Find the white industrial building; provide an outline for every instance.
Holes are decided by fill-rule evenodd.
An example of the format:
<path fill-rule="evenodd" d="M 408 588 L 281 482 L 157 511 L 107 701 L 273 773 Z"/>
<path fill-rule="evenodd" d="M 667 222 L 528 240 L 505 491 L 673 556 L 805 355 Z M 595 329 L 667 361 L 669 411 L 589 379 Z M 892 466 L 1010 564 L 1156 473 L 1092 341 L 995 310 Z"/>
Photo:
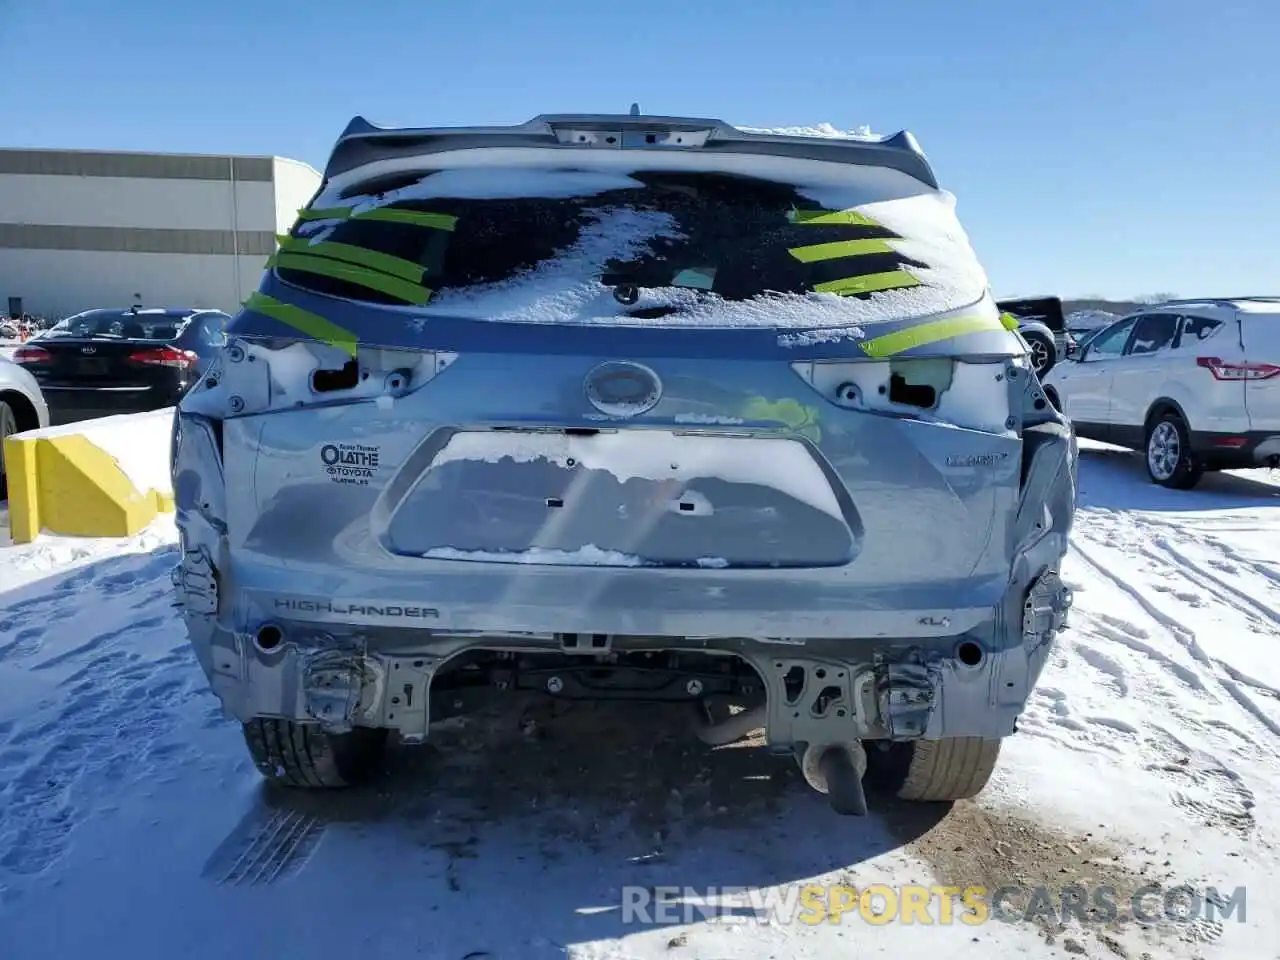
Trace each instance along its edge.
<path fill-rule="evenodd" d="M 162 306 L 218 308 L 232 313 L 259 284 L 266 259 L 276 250 L 276 234 L 285 234 L 319 187 L 321 174 L 305 163 L 273 156 L 223 156 L 18 149 L 0 149 L 0 312 L 60 317 L 94 307 Z"/>

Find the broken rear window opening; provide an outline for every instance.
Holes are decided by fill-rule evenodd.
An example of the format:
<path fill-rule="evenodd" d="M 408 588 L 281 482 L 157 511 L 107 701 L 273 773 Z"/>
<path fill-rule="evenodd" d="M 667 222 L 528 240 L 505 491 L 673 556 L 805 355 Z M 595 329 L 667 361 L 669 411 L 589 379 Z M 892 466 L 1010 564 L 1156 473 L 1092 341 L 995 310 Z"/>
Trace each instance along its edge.
<path fill-rule="evenodd" d="M 926 266 L 900 255 L 889 242 L 900 236 L 859 215 L 819 216 L 824 210 L 790 184 L 739 175 L 651 171 L 629 174 L 637 186 L 568 197 L 510 196 L 519 189 L 501 189 L 506 196 L 490 198 L 447 197 L 383 198 L 377 207 L 362 197 L 354 210 L 342 207 L 306 211 L 271 263 L 285 282 L 321 293 L 378 304 L 436 306 L 439 299 L 547 281 L 572 284 L 595 281 L 611 288 L 622 313 L 644 318 L 676 311 L 670 304 L 653 307 L 639 303 L 641 289 L 681 289 L 696 300 L 700 292 L 736 302 L 767 294 L 830 292 L 856 296 L 914 286 L 919 282 L 908 271 Z M 519 183 L 522 171 L 494 171 L 494 184 Z M 436 174 L 415 175 L 426 194 Z M 407 184 L 381 181 L 374 188 L 389 191 Z M 586 172 L 563 171 L 567 181 Z M 348 192 L 366 193 L 368 185 Z"/>

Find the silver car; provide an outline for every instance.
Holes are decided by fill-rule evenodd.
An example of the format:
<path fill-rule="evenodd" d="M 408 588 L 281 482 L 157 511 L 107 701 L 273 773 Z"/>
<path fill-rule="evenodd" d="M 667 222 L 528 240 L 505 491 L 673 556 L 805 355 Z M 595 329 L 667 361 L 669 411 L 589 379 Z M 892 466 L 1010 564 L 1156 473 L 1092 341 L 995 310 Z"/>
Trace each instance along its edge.
<path fill-rule="evenodd" d="M 8 480 L 5 458 L 5 440 L 16 433 L 49 426 L 49 412 L 44 396 L 37 382 L 26 370 L 6 357 L 0 357 L 0 500 L 7 498 Z"/>
<path fill-rule="evenodd" d="M 260 287 L 228 327 L 229 345 L 178 407 L 172 472 L 183 560 L 173 574 L 196 655 L 265 778 L 297 787 L 344 787 L 376 774 L 389 736 L 422 744 L 436 720 L 519 690 L 561 698 L 689 702 L 700 738 L 727 744 L 763 727 L 770 749 L 796 757 L 808 781 L 844 813 L 865 813 L 864 779 L 908 800 L 955 800 L 981 791 L 1039 676 L 1072 600 L 1058 573 L 1075 511 L 1076 449 L 1070 425 L 1045 400 L 1024 344 L 1002 319 L 954 209 L 912 136 L 838 138 L 747 132 L 715 120 L 642 116 L 542 116 L 519 126 L 385 130 L 356 117 L 334 147 L 321 188 L 270 261 Z"/>

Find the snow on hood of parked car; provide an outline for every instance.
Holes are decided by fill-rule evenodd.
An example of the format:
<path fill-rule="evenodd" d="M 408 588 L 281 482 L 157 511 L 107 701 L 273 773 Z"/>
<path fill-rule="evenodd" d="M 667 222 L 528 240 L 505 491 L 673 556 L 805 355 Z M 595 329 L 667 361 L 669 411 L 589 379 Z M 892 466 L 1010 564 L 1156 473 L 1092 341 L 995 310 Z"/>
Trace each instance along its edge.
<path fill-rule="evenodd" d="M 415 326 L 439 315 L 517 322 L 615 324 L 632 326 L 843 327 L 933 315 L 974 305 L 985 298 L 988 280 L 955 213 L 955 196 L 887 167 L 766 156 L 696 152 L 586 151 L 575 153 L 537 148 L 478 148 L 374 163 L 331 178 L 311 208 L 352 207 L 361 212 L 403 201 L 443 198 L 581 197 L 645 186 L 630 175 L 644 171 L 682 171 L 736 174 L 780 181 L 828 211 L 857 210 L 903 238 L 888 241 L 900 254 L 926 266 L 911 269 L 921 285 L 852 298 L 830 293 L 769 294 L 733 301 L 681 286 L 646 290 L 645 307 L 673 307 L 678 311 L 653 319 L 636 318 L 599 280 L 608 260 L 623 260 L 644 253 L 653 238 L 680 236 L 672 219 L 661 212 L 616 205 L 603 208 L 570 248 L 508 280 L 461 289 L 440 288 L 426 307 L 387 307 L 410 315 Z M 362 192 L 362 185 L 422 170 L 422 179 L 384 192 Z M 298 234 L 315 243 L 326 238 L 342 220 L 315 220 L 301 226 Z"/>

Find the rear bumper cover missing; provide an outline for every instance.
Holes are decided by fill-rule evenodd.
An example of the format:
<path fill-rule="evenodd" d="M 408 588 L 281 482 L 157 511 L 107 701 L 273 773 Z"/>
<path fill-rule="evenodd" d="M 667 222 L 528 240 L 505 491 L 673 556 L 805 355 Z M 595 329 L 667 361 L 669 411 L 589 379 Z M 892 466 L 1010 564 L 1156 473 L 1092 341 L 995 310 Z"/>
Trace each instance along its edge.
<path fill-rule="evenodd" d="M 440 698 L 453 696 L 432 686 L 459 655 L 479 650 L 557 656 L 569 672 L 628 654 L 674 650 L 739 658 L 757 675 L 766 710 L 766 740 L 772 745 L 973 736 L 992 738 L 1010 735 L 1046 660 L 1055 635 L 1065 627 L 1072 594 L 1052 568 L 1040 576 L 1022 596 L 1012 594 L 985 625 L 958 636 L 887 640 L 853 639 L 793 640 L 785 644 L 745 638 L 708 639 L 601 635 L 569 641 L 565 635 L 481 635 L 402 630 L 337 633 L 314 621 L 281 619 L 272 625 L 282 639 L 268 650 L 252 634 L 225 630 L 216 622 L 217 584 L 204 554 L 191 550 L 174 578 L 184 602 L 190 635 L 213 688 L 229 713 L 244 722 L 263 715 L 316 723 L 337 734 L 359 726 L 392 728 L 408 743 L 425 741 Z M 707 690 L 701 681 L 688 683 L 687 698 L 694 702 Z"/>

